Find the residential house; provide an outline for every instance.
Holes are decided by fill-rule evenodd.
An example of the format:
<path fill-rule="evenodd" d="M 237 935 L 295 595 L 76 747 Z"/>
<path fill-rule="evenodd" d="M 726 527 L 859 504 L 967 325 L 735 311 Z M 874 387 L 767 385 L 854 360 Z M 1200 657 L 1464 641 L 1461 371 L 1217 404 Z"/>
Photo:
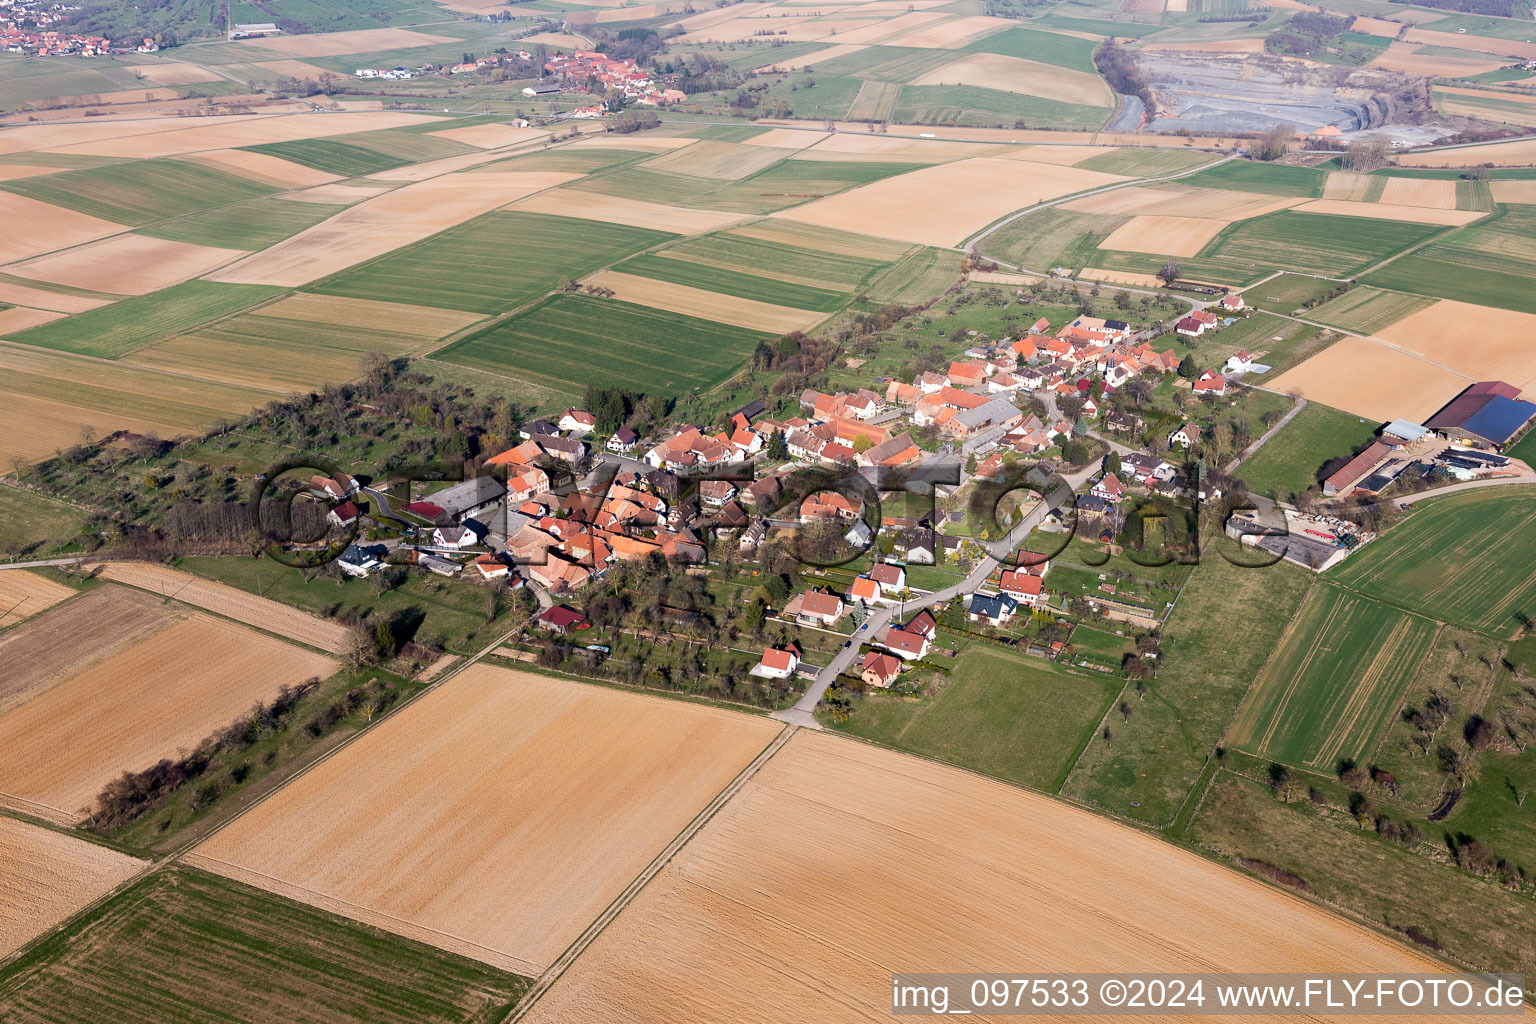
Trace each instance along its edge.
<path fill-rule="evenodd" d="M 998 627 L 1011 620 L 1019 604 L 1007 594 L 987 595 L 975 592 L 970 598 L 968 614 L 971 621 L 976 622 L 985 620 L 994 627 Z"/>
<path fill-rule="evenodd" d="M 379 560 L 366 548 L 355 544 L 348 546 L 336 560 L 337 568 L 348 575 L 360 578 L 366 578 L 373 572 L 384 567 L 384 563 Z"/>
<path fill-rule="evenodd" d="M 1195 423 L 1185 423 L 1169 435 L 1169 446 L 1178 446 L 1186 448 L 1193 448 L 1198 444 L 1201 436 L 1201 428 Z"/>
<path fill-rule="evenodd" d="M 535 627 L 558 634 L 566 635 L 586 626 L 588 621 L 578 612 L 564 605 L 554 605 L 540 613 L 533 620 Z"/>
<path fill-rule="evenodd" d="M 728 480 L 704 480 L 698 486 L 698 492 L 702 504 L 709 507 L 720 508 L 724 506 L 735 498 L 738 492 L 736 486 Z"/>
<path fill-rule="evenodd" d="M 346 528 L 356 523 L 360 515 L 360 511 L 356 505 L 350 501 L 346 501 L 330 510 L 326 519 L 332 524 L 341 528 Z"/>
<path fill-rule="evenodd" d="M 812 590 L 801 595 L 796 618 L 804 624 L 821 626 L 829 628 L 836 626 L 846 612 L 846 606 L 842 600 L 834 594 Z"/>
<path fill-rule="evenodd" d="M 927 655 L 930 646 L 930 639 L 923 634 L 909 632 L 891 627 L 886 633 L 882 644 L 892 653 L 904 661 L 920 660 Z"/>
<path fill-rule="evenodd" d="M 567 408 L 557 423 L 559 429 L 576 436 L 581 436 L 590 432 L 596 426 L 596 418 L 592 413 L 572 408 Z"/>
<path fill-rule="evenodd" d="M 902 668 L 901 660 L 891 655 L 869 650 L 864 657 L 860 677 L 865 684 L 883 689 L 889 688 L 899 676 Z"/>
<path fill-rule="evenodd" d="M 1238 312 L 1248 307 L 1240 293 L 1233 292 L 1229 292 L 1222 297 L 1217 304 L 1223 311 L 1230 312 Z"/>
<path fill-rule="evenodd" d="M 851 583 L 846 595 L 850 604 L 859 604 L 867 607 L 883 602 L 883 595 L 880 585 L 873 579 L 867 576 L 862 575 L 855 578 Z"/>
<path fill-rule="evenodd" d="M 1176 325 L 1176 332 L 1181 335 L 1192 337 L 1200 337 L 1208 330 L 1214 330 L 1220 321 L 1218 317 L 1204 310 L 1199 310 L 1191 313 L 1180 320 Z"/>
<path fill-rule="evenodd" d="M 881 593 L 885 595 L 899 594 L 907 589 L 905 570 L 900 566 L 888 563 L 878 563 L 870 567 L 867 575 L 879 585 Z"/>
<path fill-rule="evenodd" d="M 492 553 L 486 553 L 475 558 L 473 564 L 486 580 L 497 580 L 509 578 L 511 566 L 502 555 Z"/>
<path fill-rule="evenodd" d="M 1195 394 L 1200 395 L 1206 394 L 1223 395 L 1227 389 L 1227 382 L 1225 377 L 1213 370 L 1207 370 L 1194 382 L 1192 390 Z"/>
<path fill-rule="evenodd" d="M 1090 493 L 1111 505 L 1117 504 L 1124 496 L 1125 491 L 1124 486 L 1114 473 L 1105 473 L 1091 488 Z"/>
<path fill-rule="evenodd" d="M 798 669 L 800 660 L 798 652 L 790 647 L 767 647 L 764 651 L 759 664 L 750 670 L 750 674 L 759 678 L 780 679 L 787 679 L 793 676 Z"/>
<path fill-rule="evenodd" d="M 1225 373 L 1236 373 L 1240 374 L 1249 372 L 1253 369 L 1254 363 L 1253 356 L 1244 348 L 1228 358 L 1223 369 Z"/>
<path fill-rule="evenodd" d="M 1134 452 L 1121 458 L 1122 473 L 1139 484 L 1148 487 L 1154 487 L 1172 482 L 1177 477 L 1177 467 L 1152 455 L 1139 452 Z"/>
<path fill-rule="evenodd" d="M 998 589 L 1021 605 L 1033 606 L 1041 602 L 1044 596 L 1043 579 L 1024 571 L 1004 570 L 1000 575 Z"/>
<path fill-rule="evenodd" d="M 474 545 L 479 542 L 479 538 L 474 531 L 463 525 L 437 527 L 431 534 L 433 546 L 460 550 Z"/>
<path fill-rule="evenodd" d="M 864 467 L 887 468 L 897 468 L 921 462 L 923 452 L 916 445 L 910 432 L 904 432 L 879 443 L 856 456 L 857 464 Z"/>
<path fill-rule="evenodd" d="M 637 433 L 627 426 L 621 426 L 609 439 L 606 445 L 608 450 L 618 453 L 626 453 L 631 451 L 637 446 L 639 439 Z"/>
<path fill-rule="evenodd" d="M 903 631 L 923 636 L 931 641 L 936 637 L 937 629 L 937 621 L 927 609 L 923 609 L 902 627 Z"/>
<path fill-rule="evenodd" d="M 1041 317 L 1028 328 L 1028 335 L 1039 335 L 1049 330 L 1049 322 L 1047 318 Z"/>

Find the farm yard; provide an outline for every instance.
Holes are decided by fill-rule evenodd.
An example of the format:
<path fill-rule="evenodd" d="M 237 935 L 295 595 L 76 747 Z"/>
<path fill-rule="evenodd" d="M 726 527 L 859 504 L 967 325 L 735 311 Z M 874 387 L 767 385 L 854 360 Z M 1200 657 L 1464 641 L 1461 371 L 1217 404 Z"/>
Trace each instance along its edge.
<path fill-rule="evenodd" d="M 128 879 L 145 866 L 143 862 L 110 849 L 46 828 L 0 815 L 0 957 L 4 957 Z"/>
<path fill-rule="evenodd" d="M 1229 729 L 1229 741 L 1236 747 L 1273 760 L 1320 773 L 1332 772 L 1341 761 L 1364 761 L 1388 725 L 1435 637 L 1437 626 L 1431 621 L 1326 585 L 1313 586 Z"/>
<path fill-rule="evenodd" d="M 707 708 L 479 665 L 425 697 L 197 848 L 192 863 L 517 973 L 540 973 L 663 847 L 775 737 L 779 723 Z"/>

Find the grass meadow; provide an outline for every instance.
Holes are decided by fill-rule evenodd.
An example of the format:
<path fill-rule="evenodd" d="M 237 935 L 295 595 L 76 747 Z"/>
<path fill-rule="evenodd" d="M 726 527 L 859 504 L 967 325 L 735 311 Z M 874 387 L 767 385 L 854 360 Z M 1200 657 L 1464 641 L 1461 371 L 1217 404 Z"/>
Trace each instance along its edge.
<path fill-rule="evenodd" d="M 195 163 L 170 159 L 154 159 L 113 164 L 0 183 L 5 190 L 123 225 L 138 226 L 232 204 L 276 192 L 277 188 Z"/>
<path fill-rule="evenodd" d="M 1364 422 L 1360 417 L 1313 402 L 1305 407 L 1254 455 L 1241 464 L 1236 474 L 1246 482 L 1253 493 L 1285 498 L 1318 483 L 1321 468 L 1332 460 L 1352 454 L 1373 438 L 1375 424 Z"/>
<path fill-rule="evenodd" d="M 1069 103 L 1031 95 L 967 85 L 907 85 L 901 89 L 892 117 L 903 123 L 958 125 L 962 126 L 1011 128 L 1021 121 L 1028 127 L 1090 130 L 1102 127 L 1112 112 L 1106 107 Z"/>
<path fill-rule="evenodd" d="M 564 278 L 573 280 L 675 236 L 665 232 L 597 221 L 498 210 L 422 241 L 326 278 L 306 290 L 325 294 L 399 302 L 485 314 L 502 313 L 531 302 L 559 286 Z"/>
<path fill-rule="evenodd" d="M 832 727 L 837 730 L 1051 792 L 1059 787 L 1079 749 L 1087 742 L 1120 687 L 1118 679 L 1068 671 L 1037 659 L 974 644 L 960 655 L 950 676 L 937 684 L 937 694 L 919 701 L 873 693 L 857 704 L 849 721 Z"/>
<path fill-rule="evenodd" d="M 1373 334 L 1432 304 L 1432 300 L 1421 296 L 1403 292 L 1388 291 L 1368 286 L 1359 286 L 1315 308 L 1307 314 L 1308 318 L 1363 334 Z"/>
<path fill-rule="evenodd" d="M 1470 492 L 1432 500 L 1417 507 L 1407 518 L 1329 573 L 1335 582 L 1392 604 L 1412 608 L 1445 621 L 1506 639 L 1515 636 L 1528 616 L 1536 616 L 1536 505 L 1531 504 L 1536 488 L 1522 486 Z"/>
<path fill-rule="evenodd" d="M 1259 163 L 1239 160 L 1226 163 L 1181 180 L 1185 185 L 1262 193 L 1267 194 L 1316 198 L 1321 197 L 1327 173 L 1317 169 L 1283 164 Z"/>
<path fill-rule="evenodd" d="M 284 159 L 327 173 L 350 177 L 379 173 L 405 165 L 478 151 L 474 147 L 448 139 L 415 132 L 387 129 L 382 131 L 355 133 L 341 138 L 322 138 L 263 144 L 244 148 Z M 455 125 L 429 125 L 432 129 L 461 126 Z"/>
<path fill-rule="evenodd" d="M 1212 161 L 1214 157 L 1210 153 L 1165 147 L 1152 147 L 1140 148 L 1131 147 L 1108 151 L 1074 165 L 1085 169 L 1137 177 L 1160 177 L 1179 173 Z"/>
<path fill-rule="evenodd" d="M 777 280 L 652 253 L 645 253 L 625 261 L 613 269 L 620 272 L 701 289 L 708 291 L 785 306 L 824 312 L 835 312 L 849 301 L 848 293 Z"/>
<path fill-rule="evenodd" d="M 275 1020 L 324 1024 L 488 1024 L 503 1017 L 530 984 L 526 979 L 198 870 L 177 867 L 148 876 L 37 944 L 0 974 L 0 1016 L 14 1024 L 90 1024 L 110 1020 L 118 1024 L 148 1024 L 171 1020 L 197 1024 L 241 1020 Z"/>
<path fill-rule="evenodd" d="M 642 393 L 678 396 L 715 387 L 740 369 L 758 342 L 770 338 L 769 334 L 618 301 L 564 293 L 547 299 L 519 314 L 466 337 L 435 354 L 436 358 L 532 382 L 536 385 L 579 398 L 588 384 L 626 387 Z"/>
<path fill-rule="evenodd" d="M 1023 27 L 1013 27 L 978 40 L 963 48 L 966 52 L 996 54 L 1040 62 L 1092 74 L 1097 74 L 1092 57 L 1096 44 L 1091 40 Z"/>
<path fill-rule="evenodd" d="M 232 314 L 282 292 L 280 288 L 258 285 L 190 281 L 161 291 L 123 301 L 15 333 L 9 339 L 25 344 L 105 358 L 116 358 L 168 336 L 193 329 L 212 320 Z"/>
<path fill-rule="evenodd" d="M 1284 315 L 1291 315 L 1306 302 L 1327 294 L 1340 286 L 1337 282 L 1304 275 L 1284 274 L 1246 291 L 1243 297 L 1247 304 L 1256 308 Z M 1316 314 L 1304 313 L 1310 317 Z"/>
<path fill-rule="evenodd" d="M 885 303 L 918 304 L 942 294 L 960 279 L 963 256 L 955 251 L 933 248 L 924 248 L 911 253 L 872 280 L 865 292 L 872 301 Z"/>
<path fill-rule="evenodd" d="M 1432 644 L 1437 628 L 1435 623 L 1331 586 L 1313 586 L 1228 732 L 1231 745 L 1267 759 L 1322 773 L 1331 773 L 1342 760 L 1361 761 L 1369 754 L 1396 712 L 1405 691 Z"/>
<path fill-rule="evenodd" d="M 837 248 L 813 249 L 814 239 L 802 237 L 800 245 L 789 244 L 792 234 L 780 234 L 773 238 L 761 237 L 762 228 L 754 224 L 750 234 L 727 231 L 678 241 L 665 249 L 664 254 L 672 260 L 685 260 L 739 274 L 771 279 L 818 289 L 849 293 L 858 291 L 880 271 L 907 253 L 911 247 L 898 243 L 868 245 L 864 239 L 848 236 L 854 240 L 846 246 L 824 236 L 821 243 Z"/>

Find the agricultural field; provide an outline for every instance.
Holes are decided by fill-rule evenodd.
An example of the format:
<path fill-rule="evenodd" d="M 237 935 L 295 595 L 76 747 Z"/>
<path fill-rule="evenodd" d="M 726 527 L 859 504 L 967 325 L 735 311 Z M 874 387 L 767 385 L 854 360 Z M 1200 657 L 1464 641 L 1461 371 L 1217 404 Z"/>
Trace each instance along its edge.
<path fill-rule="evenodd" d="M 1286 498 L 1318 484 L 1323 467 L 1336 460 L 1350 456 L 1365 446 L 1374 436 L 1376 423 L 1317 403 L 1310 403 L 1252 456 L 1241 464 L 1236 474 L 1246 482 L 1253 493 Z"/>
<path fill-rule="evenodd" d="M 1528 548 L 1536 515 L 1529 504 L 1532 488 L 1508 487 L 1445 497 L 1418 505 L 1408 518 L 1330 573 L 1336 583 L 1392 604 L 1499 637 L 1511 638 L 1522 628 L 1536 607 L 1536 574 L 1532 574 Z"/>
<path fill-rule="evenodd" d="M 1372 750 L 1400 705 L 1404 693 L 1430 648 L 1438 626 L 1430 621 L 1329 586 L 1314 586 L 1301 605 L 1231 726 L 1228 738 L 1233 746 L 1273 760 L 1320 773 L 1332 772 L 1341 761 L 1362 761 Z"/>
<path fill-rule="evenodd" d="M 1284 211 L 1233 225 L 1199 253 L 1201 258 L 1297 271 L 1308 271 L 1341 278 L 1366 270 L 1393 255 L 1432 236 L 1437 229 L 1431 226 L 1372 219 Z"/>
<path fill-rule="evenodd" d="M 146 866 L 145 862 L 61 832 L 0 815 L 0 957 L 4 957 L 105 894 Z"/>
<path fill-rule="evenodd" d="M 183 332 L 237 312 L 279 293 L 279 289 L 255 285 L 233 285 L 201 281 L 193 281 L 104 307 L 10 335 L 10 340 L 28 345 L 105 358 L 117 358 L 158 339 Z"/>
<path fill-rule="evenodd" d="M 1430 299 L 1408 293 L 1387 291 L 1369 286 L 1359 286 L 1315 308 L 1308 313 L 1309 318 L 1362 334 L 1374 334 L 1431 305 Z"/>
<path fill-rule="evenodd" d="M 0 1015 L 19 1024 L 88 1024 L 108 1019 L 125 1024 L 158 1024 L 168 1019 L 205 1024 L 228 1020 L 269 1019 L 301 1024 L 491 1024 L 502 1019 L 528 986 L 528 980 L 206 873 L 178 866 L 152 874 L 35 946 L 0 975 Z"/>
<path fill-rule="evenodd" d="M 580 398 L 587 383 L 635 388 L 639 392 L 678 395 L 694 390 L 707 390 L 723 381 L 742 367 L 756 344 L 770 334 L 618 301 L 567 294 L 550 298 L 514 316 L 456 342 L 435 354 L 440 359 L 520 379 Z"/>
<path fill-rule="evenodd" d="M 1454 231 L 1366 276 L 1365 282 L 1379 287 L 1531 313 L 1536 311 L 1536 207 L 1515 205 L 1479 223 Z"/>
<path fill-rule="evenodd" d="M 37 573 L 23 570 L 0 572 L 0 629 L 14 625 L 75 595 L 75 590 Z"/>
<path fill-rule="evenodd" d="M 1266 386 L 1288 393 L 1294 391 L 1307 399 L 1337 408 L 1379 424 L 1399 418 L 1422 422 L 1472 383 L 1465 375 L 1391 346 L 1366 338 L 1344 337 L 1276 376 Z"/>
<path fill-rule="evenodd" d="M 984 37 L 963 47 L 966 52 L 997 54 L 1055 65 L 1089 74 L 1097 73 L 1091 56 L 1096 45 L 1090 40 L 1061 33 L 1043 31 L 1026 27 L 1013 27 Z"/>
<path fill-rule="evenodd" d="M 314 139 L 275 143 L 249 147 L 248 151 L 271 156 L 340 177 L 358 177 L 383 172 L 410 164 L 474 152 L 475 147 L 444 138 L 421 133 L 387 130 L 354 134 L 341 139 Z"/>
<path fill-rule="evenodd" d="M 994 777 L 1050 792 L 1058 788 L 1077 752 L 1086 744 L 1119 688 L 1118 680 L 1067 671 L 1017 654 L 974 645 L 959 656 L 949 677 L 936 677 L 930 688 L 933 692 L 919 702 L 873 693 L 859 701 L 849 722 L 831 726 L 839 731 L 969 768 Z"/>
<path fill-rule="evenodd" d="M 555 289 L 564 280 L 573 280 L 635 252 L 661 243 L 674 236 L 663 232 L 600 222 L 509 211 L 488 214 L 431 238 L 316 283 L 309 290 L 325 294 L 414 303 L 483 314 L 502 313 L 532 301 Z"/>
<path fill-rule="evenodd" d="M 277 197 L 266 197 L 158 223 L 144 229 L 140 233 L 169 240 L 199 245 L 258 251 L 311 227 L 341 211 L 343 206 L 309 202 L 299 202 Z"/>
<path fill-rule="evenodd" d="M 668 245 L 661 253 L 672 261 L 685 261 L 736 274 L 764 278 L 812 289 L 823 289 L 847 294 L 859 291 L 882 269 L 907 254 L 911 247 L 870 237 L 804 229 L 790 222 L 768 220 L 702 237 L 687 239 Z"/>
<path fill-rule="evenodd" d="M 1401 320 L 1375 332 L 1384 340 L 1431 358 L 1439 358 L 1453 368 L 1475 379 L 1505 379 L 1522 388 L 1529 388 L 1536 375 L 1536 355 L 1526 351 L 1524 346 L 1510 345 L 1507 339 L 1529 335 L 1536 326 L 1536 315 L 1451 300 L 1440 300 L 1411 313 Z"/>
<path fill-rule="evenodd" d="M 1430 962 L 1408 949 L 1151 837 L 1057 802 L 964 772 L 838 737 L 801 731 L 770 760 L 602 933 L 531 1011 L 535 1024 L 632 1020 L 737 1021 L 746 1006 L 764 1023 L 828 1019 L 877 1020 L 890 1015 L 890 971 L 909 961 L 968 963 L 999 958 L 1087 969 L 1108 962 L 1151 965 L 1145 934 L 1160 935 L 1155 961 L 1170 970 L 1427 969 Z M 1063 945 L 1062 936 L 1091 934 L 1091 942 Z M 767 986 L 780 994 L 766 1003 L 758 997 Z M 1041 928 L 1041 907 L 1050 908 L 1048 927 Z"/>
<path fill-rule="evenodd" d="M 1341 286 L 1338 282 L 1316 277 L 1292 274 L 1284 274 L 1264 282 L 1261 287 L 1253 287 L 1243 293 L 1244 302 L 1255 308 L 1283 315 L 1293 315 L 1307 302 L 1323 297 L 1337 290 Z M 1304 311 L 1300 315 L 1316 318 L 1316 311 Z"/>
<path fill-rule="evenodd" d="M 1245 161 L 1231 161 L 1181 180 L 1183 184 L 1200 187 L 1237 190 L 1283 196 L 1318 198 L 1322 196 L 1327 176 L 1326 171 L 1290 165 L 1253 163 Z"/>
<path fill-rule="evenodd" d="M 491 964 L 539 974 L 687 823 L 771 741 L 782 726 L 764 719 L 481 665 L 465 672 L 390 719 L 197 848 L 190 860 L 197 865 Z"/>
<path fill-rule="evenodd" d="M 274 187 L 194 163 L 170 159 L 152 159 L 122 162 L 100 167 L 66 171 L 40 178 L 31 178 L 0 183 L 0 189 L 101 219 L 131 226 L 139 226 L 170 218 L 188 215 L 252 199 L 275 191 Z"/>
<path fill-rule="evenodd" d="M 848 303 L 849 294 L 798 283 L 793 283 L 670 257 L 670 253 L 665 250 L 659 253 L 648 253 L 624 261 L 613 268 L 615 272 L 683 285 L 706 291 L 779 305 L 831 313 Z"/>

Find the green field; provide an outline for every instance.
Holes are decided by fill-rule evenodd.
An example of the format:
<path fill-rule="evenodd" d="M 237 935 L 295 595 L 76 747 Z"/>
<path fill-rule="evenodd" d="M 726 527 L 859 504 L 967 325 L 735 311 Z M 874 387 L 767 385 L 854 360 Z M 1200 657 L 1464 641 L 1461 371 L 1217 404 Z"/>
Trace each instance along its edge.
<path fill-rule="evenodd" d="M 870 46 L 862 50 L 819 63 L 814 68 L 814 75 L 846 76 L 881 82 L 906 83 L 953 61 L 955 57 L 952 51 L 894 46 Z"/>
<path fill-rule="evenodd" d="M 1231 745 L 1265 758 L 1322 773 L 1331 773 L 1341 761 L 1364 761 L 1396 713 L 1405 690 L 1431 646 L 1437 627 L 1433 622 L 1333 587 L 1313 586 L 1234 721 L 1228 735 Z"/>
<path fill-rule="evenodd" d="M 762 95 L 764 103 L 781 99 L 790 105 L 792 116 L 805 119 L 827 118 L 844 119 L 863 85 L 862 78 L 801 72 L 785 76 Z M 770 63 L 777 58 L 770 56 L 765 63 Z"/>
<path fill-rule="evenodd" d="M 1104 216 L 1069 211 L 1056 207 L 1036 211 L 1002 226 L 981 243 L 982 253 L 1018 266 L 1044 272 L 1057 265 L 1064 265 L 1079 271 L 1098 253 L 1097 245 L 1129 218 Z"/>
<path fill-rule="evenodd" d="M 870 247 L 866 239 L 855 239 L 850 246 L 839 246 L 838 251 L 819 250 L 806 246 L 789 244 L 790 235 L 785 234 L 782 242 L 729 231 L 680 240 L 662 251 L 672 260 L 685 260 L 739 274 L 843 293 L 857 292 L 879 271 L 904 255 L 911 248 L 901 243 Z M 805 236 L 803 242 L 810 243 L 814 240 Z M 854 251 L 870 255 L 853 255 Z"/>
<path fill-rule="evenodd" d="M 351 177 L 373 174 L 409 164 L 478 151 L 475 147 L 422 133 L 391 129 L 347 135 L 339 138 L 325 138 L 273 143 L 244 147 L 250 151 L 269 154 L 328 173 Z M 464 125 L 455 123 L 427 126 L 443 130 Z"/>
<path fill-rule="evenodd" d="M 1511 206 L 1492 217 L 1449 234 L 1367 276 L 1366 282 L 1380 287 L 1532 313 L 1536 313 L 1536 208 Z"/>
<path fill-rule="evenodd" d="M 0 557 L 23 555 L 39 547 L 69 542 L 85 524 L 85 514 L 72 506 L 43 497 L 15 487 L 0 486 Z"/>
<path fill-rule="evenodd" d="M 917 702 L 874 693 L 857 703 L 849 721 L 831 728 L 1047 791 L 1057 790 L 1079 748 L 1088 740 L 1120 686 L 1118 679 L 1068 672 L 1041 660 L 973 645 L 959 657 L 950 676 L 939 684 L 937 695 Z"/>
<path fill-rule="evenodd" d="M 258 251 L 308 228 L 341 211 L 344 206 L 295 201 L 274 197 L 263 197 L 236 205 L 194 214 L 141 229 L 140 233 L 170 240 L 210 246 Z"/>
<path fill-rule="evenodd" d="M 1359 417 L 1312 402 L 1305 407 L 1255 454 L 1240 465 L 1236 475 L 1245 481 L 1253 493 L 1286 498 L 1318 483 L 1319 471 L 1331 460 L 1353 454 L 1372 439 L 1375 425 L 1362 421 Z"/>
<path fill-rule="evenodd" d="M 1061 792 L 1145 823 L 1164 825 L 1173 820 L 1219 742 L 1226 725 L 1304 595 L 1312 574 L 1284 562 L 1261 570 L 1230 565 L 1209 543 L 1163 628 L 1163 654 L 1145 699 L 1131 698 L 1134 713 L 1128 722 L 1113 722 L 1113 746 L 1091 741 Z M 1112 558 L 1106 568 L 1128 564 L 1124 558 Z"/>
<path fill-rule="evenodd" d="M 165 1024 L 223 1024 L 236 1021 L 282 1021 L 294 1024 L 434 1024 L 493 1022 L 502 1018 L 529 985 L 526 979 L 197 870 L 178 866 L 149 876 L 37 944 L 0 974 L 0 1016 L 10 1024 Z"/>
<path fill-rule="evenodd" d="M 1230 225 L 1201 251 L 1199 259 L 1262 266 L 1285 270 L 1308 271 L 1343 278 L 1361 271 L 1443 230 L 1433 226 L 1369 219 L 1285 211 Z"/>
<path fill-rule="evenodd" d="M 645 252 L 612 268 L 617 271 L 728 295 L 786 306 L 822 312 L 835 312 L 849 301 L 847 293 L 811 287 Z"/>
<path fill-rule="evenodd" d="M 763 213 L 797 205 L 916 169 L 919 165 L 902 163 L 851 161 L 845 162 L 786 159 L 746 178 L 723 183 L 713 179 L 691 179 L 708 181 L 706 191 L 686 190 L 661 199 L 679 205 L 735 212 Z"/>
<path fill-rule="evenodd" d="M 1283 274 L 1278 277 L 1251 288 L 1242 296 L 1250 306 L 1282 315 L 1292 315 L 1306 302 L 1330 293 L 1340 287 L 1339 282 L 1301 275 Z M 1306 312 L 1301 314 L 1315 319 L 1315 312 Z"/>
<path fill-rule="evenodd" d="M 1387 291 L 1369 286 L 1358 286 L 1350 291 L 1315 308 L 1306 314 L 1308 318 L 1363 334 L 1373 334 L 1432 304 L 1432 300 L 1421 296 L 1402 292 Z"/>
<path fill-rule="evenodd" d="M 1531 500 L 1536 488 L 1517 486 L 1477 491 L 1433 500 L 1417 507 L 1407 519 L 1329 572 L 1339 584 L 1391 603 L 1495 636 L 1512 638 L 1529 616 L 1536 616 L 1536 510 Z"/>
<path fill-rule="evenodd" d="M 960 279 L 963 257 L 954 251 L 932 248 L 923 248 L 911 253 L 872 280 L 865 292 L 871 301 L 902 304 L 919 304 L 942 294 Z"/>
<path fill-rule="evenodd" d="M 1327 173 L 1317 169 L 1289 165 L 1235 160 L 1181 180 L 1186 185 L 1227 189 L 1285 196 L 1321 197 Z"/>
<path fill-rule="evenodd" d="M 305 290 L 335 295 L 400 302 L 487 314 L 503 313 L 541 297 L 568 279 L 573 280 L 675 236 L 667 233 L 604 222 L 498 210 L 422 241 L 329 277 Z"/>
<path fill-rule="evenodd" d="M 1090 40 L 1024 27 L 1013 27 L 978 40 L 963 48 L 965 52 L 999 54 L 1063 67 L 1092 74 L 1097 74 L 1092 57 L 1096 44 Z"/>
<path fill-rule="evenodd" d="M 216 318 L 225 317 L 284 290 L 270 286 L 191 281 L 155 293 L 126 300 L 9 335 L 10 339 L 22 343 L 107 358 L 116 358 L 169 335 L 184 332 Z"/>
<path fill-rule="evenodd" d="M 622 302 L 564 293 L 465 338 L 436 353 L 436 358 L 520 379 L 579 398 L 588 384 L 626 387 L 647 394 L 679 395 L 715 387 L 740 369 L 758 342 L 770 338 L 769 334 Z"/>
<path fill-rule="evenodd" d="M 1109 107 L 1068 103 L 1030 95 L 966 85 L 909 85 L 902 88 L 892 117 L 904 123 L 1013 128 L 1020 123 L 1029 128 L 1094 129 L 1102 127 L 1112 113 Z"/>
<path fill-rule="evenodd" d="M 160 220 L 196 213 L 276 192 L 277 188 L 190 162 L 168 159 L 155 159 L 118 163 L 5 182 L 1 189 L 125 225 L 140 226 Z"/>
<path fill-rule="evenodd" d="M 1179 173 L 1213 161 L 1218 158 L 1210 153 L 1166 147 L 1130 147 L 1109 151 L 1080 162 L 1076 166 L 1086 169 L 1109 173 L 1140 177 L 1160 177 Z"/>

